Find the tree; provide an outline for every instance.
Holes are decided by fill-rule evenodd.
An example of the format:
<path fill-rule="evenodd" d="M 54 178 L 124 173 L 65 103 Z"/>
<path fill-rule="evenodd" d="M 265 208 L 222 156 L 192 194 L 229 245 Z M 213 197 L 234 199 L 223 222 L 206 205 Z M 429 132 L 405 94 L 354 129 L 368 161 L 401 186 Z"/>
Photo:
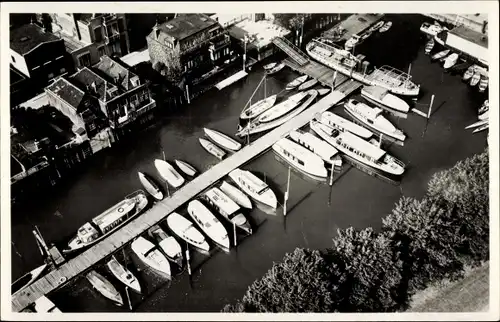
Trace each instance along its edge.
<path fill-rule="evenodd" d="M 274 23 L 275 23 L 287 29 L 296 30 L 300 28 L 302 24 L 303 19 L 305 15 L 303 14 L 273 14 L 274 16 Z"/>
<path fill-rule="evenodd" d="M 180 59 L 180 55 L 178 51 L 174 51 L 172 52 L 168 52 L 166 53 L 167 57 L 164 69 L 164 76 L 170 81 L 175 84 L 179 84 L 182 80 L 183 76 L 182 67 Z"/>

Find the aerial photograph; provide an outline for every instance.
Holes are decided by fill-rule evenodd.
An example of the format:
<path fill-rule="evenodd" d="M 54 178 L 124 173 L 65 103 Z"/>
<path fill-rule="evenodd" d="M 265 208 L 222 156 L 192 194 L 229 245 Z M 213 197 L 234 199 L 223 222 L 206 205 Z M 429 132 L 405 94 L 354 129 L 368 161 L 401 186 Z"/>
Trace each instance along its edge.
<path fill-rule="evenodd" d="M 35 13 L 9 13 L 9 33 L 10 115 L 10 202 L 10 237 L 10 256 L 2 269 L 10 270 L 11 298 L 3 299 L 12 312 L 30 317 L 38 313 L 289 313 L 490 312 L 490 271 L 489 64 L 492 57 L 488 42 L 488 12 L 460 14 L 378 13 Z"/>

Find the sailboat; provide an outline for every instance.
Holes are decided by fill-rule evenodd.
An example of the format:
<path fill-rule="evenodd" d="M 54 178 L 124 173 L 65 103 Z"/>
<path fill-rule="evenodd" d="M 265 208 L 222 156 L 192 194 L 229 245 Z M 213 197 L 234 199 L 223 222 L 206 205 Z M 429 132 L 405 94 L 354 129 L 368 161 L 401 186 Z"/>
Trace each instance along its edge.
<path fill-rule="evenodd" d="M 308 75 L 304 75 L 296 78 L 287 84 L 285 89 L 287 90 L 291 90 L 297 87 L 306 81 L 308 77 Z"/>
<path fill-rule="evenodd" d="M 260 82 L 252 94 L 244 109 L 240 114 L 240 119 L 245 120 L 250 119 L 256 117 L 271 108 L 275 103 L 277 98 L 276 94 L 267 97 L 267 92 L 266 85 L 267 79 L 265 74 L 263 78 Z M 252 98 L 260 87 L 263 81 L 264 83 L 264 98 L 252 104 L 251 103 Z M 248 108 L 248 104 L 251 104 Z"/>
<path fill-rule="evenodd" d="M 162 200 L 164 196 L 163 195 L 163 194 L 156 183 L 148 176 L 142 172 L 138 172 L 139 179 L 141 183 L 147 192 L 152 195 L 155 199 L 160 200 Z"/>
<path fill-rule="evenodd" d="M 130 288 L 136 291 L 137 293 L 141 293 L 141 288 L 139 283 L 137 279 L 126 267 L 119 263 L 115 256 L 112 256 L 110 260 L 106 264 L 111 273 L 120 281 L 125 285 Z"/>
<path fill-rule="evenodd" d="M 257 121 L 262 122 L 269 122 L 278 118 L 286 114 L 298 106 L 301 102 L 308 94 L 305 92 L 299 92 L 291 97 L 275 106 L 259 116 Z"/>
<path fill-rule="evenodd" d="M 123 304 L 123 299 L 120 293 L 116 289 L 110 281 L 100 274 L 93 270 L 91 270 L 86 276 L 87 279 L 95 289 L 101 293 L 102 295 L 111 300 L 121 307 Z"/>

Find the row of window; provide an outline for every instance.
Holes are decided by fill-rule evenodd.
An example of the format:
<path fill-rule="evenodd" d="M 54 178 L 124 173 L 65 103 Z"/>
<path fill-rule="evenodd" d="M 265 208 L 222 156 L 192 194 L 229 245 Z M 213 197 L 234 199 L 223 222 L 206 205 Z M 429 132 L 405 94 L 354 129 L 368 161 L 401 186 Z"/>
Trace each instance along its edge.
<path fill-rule="evenodd" d="M 106 26 L 106 29 L 104 29 L 104 26 L 97 26 L 94 30 L 95 41 L 97 42 L 101 42 L 103 40 L 103 36 L 106 35 L 110 36 L 111 35 L 125 32 L 126 30 L 125 26 L 125 22 L 123 18 L 119 18 L 117 22 L 112 23 Z"/>

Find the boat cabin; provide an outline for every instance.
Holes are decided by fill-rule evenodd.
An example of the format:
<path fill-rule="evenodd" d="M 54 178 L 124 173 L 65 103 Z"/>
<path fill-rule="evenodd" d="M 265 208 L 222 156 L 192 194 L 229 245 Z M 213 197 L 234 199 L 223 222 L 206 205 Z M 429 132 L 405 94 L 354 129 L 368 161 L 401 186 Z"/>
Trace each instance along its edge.
<path fill-rule="evenodd" d="M 101 231 L 104 234 L 116 227 L 128 218 L 129 214 L 134 210 L 135 206 L 135 201 L 130 199 L 126 199 L 106 211 L 93 219 L 92 220 L 93 222 Z"/>
<path fill-rule="evenodd" d="M 255 193 L 260 195 L 266 192 L 269 188 L 265 183 L 259 180 L 252 174 L 248 172 L 242 174 L 246 177 L 246 181 L 240 176 L 238 179 L 241 184 L 247 187 L 247 188 Z M 251 184 L 247 183 L 251 181 Z"/>
<path fill-rule="evenodd" d="M 212 207 L 225 216 L 229 219 L 233 218 L 237 215 L 240 208 L 236 203 L 228 198 L 229 197 L 224 196 L 220 190 L 216 188 L 212 188 L 204 194 L 204 198 Z"/>
<path fill-rule="evenodd" d="M 77 232 L 78 242 L 84 243 L 88 243 L 98 238 L 100 234 L 99 233 L 96 228 L 94 228 L 91 224 L 87 222 L 83 226 L 79 228 Z"/>
<path fill-rule="evenodd" d="M 378 162 L 385 156 L 386 152 L 378 147 L 364 140 L 363 140 L 348 132 L 345 132 L 337 137 L 336 142 L 339 145 L 359 156 L 373 162 Z"/>

